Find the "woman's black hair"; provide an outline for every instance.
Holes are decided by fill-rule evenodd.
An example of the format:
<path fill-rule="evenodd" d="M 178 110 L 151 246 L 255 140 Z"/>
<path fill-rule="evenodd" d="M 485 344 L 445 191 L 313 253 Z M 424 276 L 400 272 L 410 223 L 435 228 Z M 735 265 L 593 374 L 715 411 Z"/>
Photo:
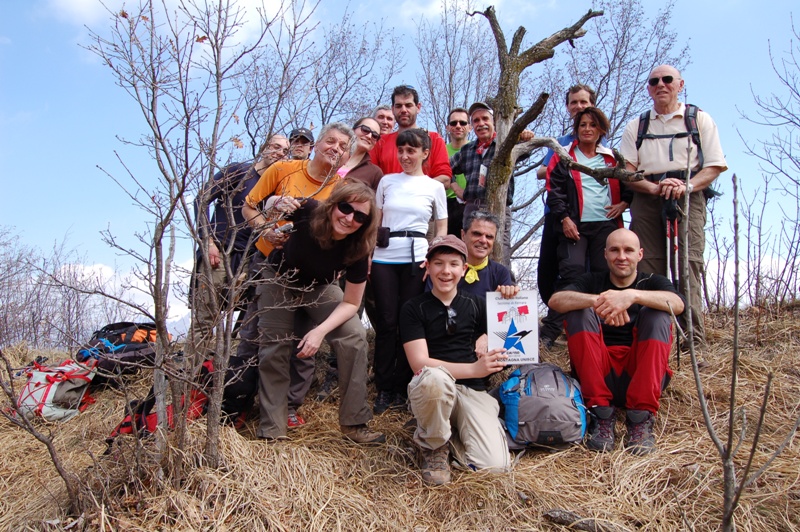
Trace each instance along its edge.
<path fill-rule="evenodd" d="M 426 130 L 419 128 L 414 128 L 403 131 L 399 134 L 396 140 L 396 146 L 409 146 L 422 149 L 423 150 L 431 150 L 431 142 L 429 134 Z"/>

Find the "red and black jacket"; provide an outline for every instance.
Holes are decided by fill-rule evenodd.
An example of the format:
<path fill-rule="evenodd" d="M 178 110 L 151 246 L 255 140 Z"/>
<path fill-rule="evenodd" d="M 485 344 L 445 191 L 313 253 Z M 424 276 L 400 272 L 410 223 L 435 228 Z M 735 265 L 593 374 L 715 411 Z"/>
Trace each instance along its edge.
<path fill-rule="evenodd" d="M 566 165 L 562 164 L 558 153 L 554 153 L 548 165 L 547 170 L 546 186 L 548 191 L 547 204 L 554 220 L 560 221 L 569 216 L 576 224 L 580 222 L 583 209 L 583 190 L 581 173 L 577 170 L 570 170 Z M 618 180 L 610 178 L 609 183 L 612 205 L 624 201 L 630 204 L 634 194 Z M 597 152 L 602 156 L 607 167 L 613 167 L 617 164 L 611 150 L 602 146 L 597 146 Z M 575 160 L 575 149 L 579 141 L 575 140 L 569 147 L 569 155 Z M 623 227 L 622 216 L 615 219 L 619 227 Z"/>

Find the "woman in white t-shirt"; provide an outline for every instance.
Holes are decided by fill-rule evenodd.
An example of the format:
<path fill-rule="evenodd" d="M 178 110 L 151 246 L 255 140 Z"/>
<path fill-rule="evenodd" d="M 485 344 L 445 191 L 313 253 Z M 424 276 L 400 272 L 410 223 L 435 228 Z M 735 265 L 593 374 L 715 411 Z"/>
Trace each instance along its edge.
<path fill-rule="evenodd" d="M 403 407 L 407 400 L 407 386 L 413 376 L 398 337 L 398 318 L 400 309 L 405 302 L 424 291 L 423 270 L 419 267 L 427 251 L 428 243 L 425 237 L 429 222 L 435 214 L 435 236 L 447 234 L 447 214 L 445 190 L 441 183 L 425 175 L 421 166 L 430 153 L 431 142 L 427 131 L 415 128 L 400 132 L 396 141 L 399 162 L 404 173 L 384 175 L 379 184 L 376 197 L 383 235 L 379 234 L 379 245 L 373 255 L 370 277 L 375 299 L 376 321 L 373 325 L 376 332 L 374 366 L 376 387 L 378 392 L 373 411 L 378 414 L 393 406 Z"/>

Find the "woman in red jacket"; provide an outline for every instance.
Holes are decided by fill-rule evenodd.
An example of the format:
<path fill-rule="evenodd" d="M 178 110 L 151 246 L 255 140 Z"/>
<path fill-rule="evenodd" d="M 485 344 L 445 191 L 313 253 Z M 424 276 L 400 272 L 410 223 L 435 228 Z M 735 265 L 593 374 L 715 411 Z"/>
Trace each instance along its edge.
<path fill-rule="evenodd" d="M 555 153 L 548 166 L 548 195 L 547 202 L 556 225 L 555 229 L 559 240 L 558 248 L 560 287 L 587 271 L 607 271 L 607 264 L 604 257 L 605 242 L 609 234 L 622 225 L 622 214 L 629 206 L 633 194 L 617 180 L 598 180 L 576 170 L 570 170 Z M 594 107 L 589 107 L 577 113 L 574 118 L 573 129 L 575 140 L 569 148 L 569 155 L 577 162 L 591 168 L 613 167 L 616 163 L 612 151 L 601 145 L 600 141 L 610 128 L 609 120 L 602 111 Z"/>

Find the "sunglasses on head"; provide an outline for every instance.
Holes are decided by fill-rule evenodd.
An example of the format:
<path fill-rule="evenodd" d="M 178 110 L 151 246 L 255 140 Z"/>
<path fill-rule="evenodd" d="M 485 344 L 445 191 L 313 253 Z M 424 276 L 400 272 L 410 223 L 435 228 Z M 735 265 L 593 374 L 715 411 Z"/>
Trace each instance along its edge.
<path fill-rule="evenodd" d="M 381 136 L 380 134 L 374 131 L 370 128 L 367 126 L 362 124 L 357 127 L 362 131 L 362 132 L 371 136 L 373 140 L 377 141 L 380 140 Z"/>
<path fill-rule="evenodd" d="M 447 307 L 447 313 L 446 330 L 447 334 L 451 336 L 455 334 L 457 329 L 457 324 L 456 319 L 457 315 L 456 310 L 450 307 Z"/>
<path fill-rule="evenodd" d="M 669 75 L 661 77 L 654 77 L 649 79 L 648 82 L 651 87 L 654 87 L 658 85 L 659 81 L 663 81 L 664 84 L 667 85 L 671 84 L 675 79 L 674 76 Z"/>
<path fill-rule="evenodd" d="M 342 201 L 337 204 L 337 208 L 340 212 L 346 216 L 352 214 L 353 214 L 353 220 L 360 224 L 364 224 L 370 219 L 370 215 L 363 212 L 356 210 L 350 203 Z"/>
<path fill-rule="evenodd" d="M 464 127 L 468 125 L 468 121 L 458 120 L 453 120 L 449 122 L 449 126 L 453 127 L 458 126 L 460 126 Z"/>

